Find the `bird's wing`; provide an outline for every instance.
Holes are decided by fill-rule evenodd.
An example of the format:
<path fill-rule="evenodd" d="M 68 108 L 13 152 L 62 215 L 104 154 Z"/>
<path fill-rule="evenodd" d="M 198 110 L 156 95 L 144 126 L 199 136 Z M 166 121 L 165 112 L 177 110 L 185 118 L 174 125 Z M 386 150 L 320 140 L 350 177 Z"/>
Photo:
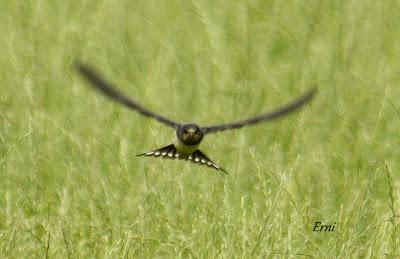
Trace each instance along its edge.
<path fill-rule="evenodd" d="M 226 174 L 228 174 L 226 170 L 221 167 L 211 160 L 199 150 L 197 150 L 191 154 L 187 155 L 183 155 L 179 153 L 172 143 L 169 145 L 162 148 L 147 152 L 137 155 L 138 156 L 143 156 L 160 158 L 169 159 L 181 159 L 189 161 L 197 164 L 204 165 L 205 165 L 216 170 L 219 170 Z"/>
<path fill-rule="evenodd" d="M 225 130 L 241 128 L 241 127 L 278 118 L 288 114 L 296 110 L 310 101 L 314 97 L 317 92 L 317 87 L 312 88 L 303 95 L 296 99 L 290 103 L 275 110 L 261 115 L 239 121 L 231 123 L 217 125 L 205 127 L 200 128 L 204 134 L 212 133 Z"/>
<path fill-rule="evenodd" d="M 145 116 L 150 117 L 154 119 L 171 127 L 177 128 L 180 124 L 163 116 L 157 114 L 145 108 L 140 104 L 124 95 L 123 93 L 118 90 L 110 83 L 103 78 L 93 67 L 80 63 L 76 63 L 75 65 L 80 74 L 86 78 L 94 87 L 102 93 L 114 100 L 134 110 Z"/>

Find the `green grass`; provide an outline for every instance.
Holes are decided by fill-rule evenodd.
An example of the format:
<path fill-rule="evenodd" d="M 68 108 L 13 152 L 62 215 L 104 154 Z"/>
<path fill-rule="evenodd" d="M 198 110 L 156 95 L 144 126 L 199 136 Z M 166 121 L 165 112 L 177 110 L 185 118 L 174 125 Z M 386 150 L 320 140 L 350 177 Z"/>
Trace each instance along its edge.
<path fill-rule="evenodd" d="M 301 257 L 330 258 L 395 258 L 400 256 L 399 222 L 400 158 L 400 6 L 398 1 L 321 1 L 221 1 L 53 1 L 1 1 L 0 6 L 0 184 L 0 257 L 5 258 L 86 258 L 90 257 L 125 258 L 273 258 Z M 179 121 L 190 121 L 206 125 L 240 119 L 269 110 L 296 97 L 317 83 L 320 92 L 310 106 L 279 121 L 207 136 L 200 147 L 206 154 L 229 171 L 229 176 L 181 161 L 169 161 L 134 157 L 139 153 L 170 144 L 174 138 L 174 131 L 111 102 L 88 87 L 71 67 L 75 58 L 93 64 L 124 91 L 155 111 Z M 335 232 L 312 232 L 315 221 L 337 223 Z"/>

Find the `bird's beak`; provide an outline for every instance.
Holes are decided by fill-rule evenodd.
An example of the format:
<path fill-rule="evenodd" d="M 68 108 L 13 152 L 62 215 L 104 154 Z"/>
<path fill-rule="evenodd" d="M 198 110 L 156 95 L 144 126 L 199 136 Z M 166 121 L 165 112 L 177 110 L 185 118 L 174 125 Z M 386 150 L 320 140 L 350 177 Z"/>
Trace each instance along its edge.
<path fill-rule="evenodd" d="M 191 139 L 193 137 L 194 133 L 190 132 L 188 132 L 188 133 L 184 135 L 184 139 L 186 140 L 187 139 Z"/>

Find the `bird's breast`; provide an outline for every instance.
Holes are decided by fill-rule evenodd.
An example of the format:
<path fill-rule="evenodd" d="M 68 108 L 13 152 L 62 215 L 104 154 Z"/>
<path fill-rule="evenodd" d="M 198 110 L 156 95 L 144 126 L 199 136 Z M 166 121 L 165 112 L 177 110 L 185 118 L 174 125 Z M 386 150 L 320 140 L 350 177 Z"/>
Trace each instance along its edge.
<path fill-rule="evenodd" d="M 174 145 L 178 152 L 183 155 L 188 155 L 194 152 L 198 149 L 199 144 L 195 145 L 187 145 L 183 143 L 178 139 L 176 139 L 174 143 Z"/>

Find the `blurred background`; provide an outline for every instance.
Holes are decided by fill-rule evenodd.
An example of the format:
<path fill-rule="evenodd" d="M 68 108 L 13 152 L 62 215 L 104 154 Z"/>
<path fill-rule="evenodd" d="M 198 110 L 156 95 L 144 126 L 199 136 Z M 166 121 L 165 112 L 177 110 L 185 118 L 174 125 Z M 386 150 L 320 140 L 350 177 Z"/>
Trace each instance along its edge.
<path fill-rule="evenodd" d="M 321 257 L 397 257 L 400 252 L 399 228 L 400 82 L 400 3 L 394 0 L 382 1 L 274 1 L 250 0 L 242 1 L 204 0 L 182 1 L 57 1 L 1 1 L 0 8 L 0 179 L 0 256 L 6 258 L 40 257 L 69 258 L 83 257 L 138 258 Z M 200 150 L 231 173 L 228 177 L 209 169 L 184 162 L 134 157 L 139 153 L 170 144 L 176 136 L 173 130 L 110 101 L 91 89 L 72 67 L 75 60 L 92 64 L 123 91 L 154 111 L 180 122 L 194 122 L 204 126 L 241 119 L 267 111 L 290 101 L 314 85 L 319 85 L 319 93 L 313 101 L 299 112 L 277 121 L 206 136 Z M 336 225 L 334 232 L 312 232 L 316 221 Z"/>

